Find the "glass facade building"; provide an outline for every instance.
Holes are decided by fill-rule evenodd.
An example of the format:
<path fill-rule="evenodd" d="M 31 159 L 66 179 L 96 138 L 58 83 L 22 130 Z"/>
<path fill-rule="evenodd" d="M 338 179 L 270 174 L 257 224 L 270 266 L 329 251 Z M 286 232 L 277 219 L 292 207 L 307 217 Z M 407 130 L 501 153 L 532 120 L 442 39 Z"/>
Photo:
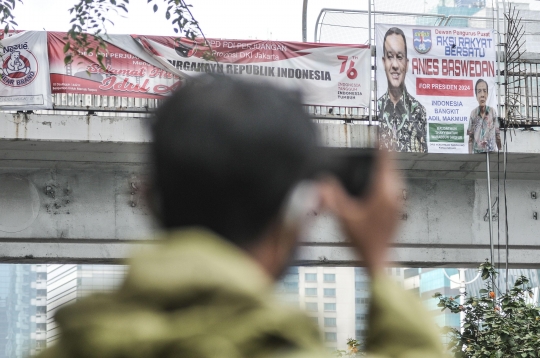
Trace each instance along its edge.
<path fill-rule="evenodd" d="M 445 269 L 448 276 L 452 276 L 458 273 L 457 269 L 427 268 L 423 269 L 417 268 L 404 269 L 403 283 L 405 289 L 410 290 L 415 294 L 419 296 L 426 306 L 432 313 L 437 325 L 441 327 L 448 326 L 455 328 L 459 328 L 460 324 L 460 315 L 451 313 L 447 310 L 441 312 L 440 307 L 437 307 L 439 300 L 432 297 L 437 292 L 447 296 L 455 296 L 459 294 L 459 288 L 451 283 L 444 273 Z"/>
<path fill-rule="evenodd" d="M 119 265 L 68 265 L 64 264 L 58 265 L 52 264 L 47 266 L 48 283 L 47 286 L 47 345 L 52 344 L 58 337 L 59 331 L 54 319 L 55 312 L 64 305 L 75 302 L 79 298 L 83 297 L 95 292 L 104 292 L 112 290 L 119 286 L 122 282 L 127 271 L 127 266 Z"/>
<path fill-rule="evenodd" d="M 37 353 L 45 347 L 45 326 L 46 278 L 45 265 L 30 265 L 0 264 L 0 357 L 23 358 Z"/>

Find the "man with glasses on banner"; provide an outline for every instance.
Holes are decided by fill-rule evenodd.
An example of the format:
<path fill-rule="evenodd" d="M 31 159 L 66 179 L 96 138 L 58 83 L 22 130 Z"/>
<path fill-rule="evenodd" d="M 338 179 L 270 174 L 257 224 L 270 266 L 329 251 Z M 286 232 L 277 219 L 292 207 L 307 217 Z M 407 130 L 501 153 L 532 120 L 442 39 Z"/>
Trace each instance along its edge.
<path fill-rule="evenodd" d="M 396 27 L 391 27 L 384 36 L 382 59 L 387 79 L 388 87 L 387 91 L 377 102 L 379 129 L 379 145 L 381 149 L 402 152 L 427 152 L 426 110 L 407 90 L 405 86 L 405 78 L 408 67 L 407 48 L 405 35 L 402 30 Z"/>
<path fill-rule="evenodd" d="M 475 93 L 479 106 L 472 110 L 469 120 L 469 124 L 467 132 L 469 136 L 469 153 L 481 153 L 497 151 L 501 149 L 500 130 L 496 112 L 494 108 L 487 105 L 488 97 L 488 84 L 484 79 L 478 79 L 475 85 Z"/>

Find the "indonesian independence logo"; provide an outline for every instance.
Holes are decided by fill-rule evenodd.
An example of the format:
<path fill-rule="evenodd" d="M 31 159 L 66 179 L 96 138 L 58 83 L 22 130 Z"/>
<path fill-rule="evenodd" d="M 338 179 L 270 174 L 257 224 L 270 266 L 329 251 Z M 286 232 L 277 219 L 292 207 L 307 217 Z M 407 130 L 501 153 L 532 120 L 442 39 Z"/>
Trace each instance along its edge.
<path fill-rule="evenodd" d="M 432 47 L 431 30 L 425 30 L 413 29 L 413 41 L 414 47 L 417 52 L 421 54 L 425 54 L 430 51 L 431 47 Z"/>
<path fill-rule="evenodd" d="M 27 42 L 19 44 L 13 45 L 3 47 L 2 64 L 0 71 L 2 76 L 0 82 L 11 87 L 23 87 L 31 83 L 35 80 L 38 69 L 38 64 L 36 58 L 28 49 Z"/>

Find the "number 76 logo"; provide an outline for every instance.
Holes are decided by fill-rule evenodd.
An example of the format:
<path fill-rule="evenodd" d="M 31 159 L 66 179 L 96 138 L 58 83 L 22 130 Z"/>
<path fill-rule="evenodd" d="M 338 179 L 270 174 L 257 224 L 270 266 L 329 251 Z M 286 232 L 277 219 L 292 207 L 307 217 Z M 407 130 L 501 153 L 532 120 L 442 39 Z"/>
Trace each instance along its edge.
<path fill-rule="evenodd" d="M 347 71 L 347 77 L 350 79 L 355 79 L 357 76 L 357 71 L 354 67 L 355 62 L 352 59 L 358 59 L 357 58 L 357 56 L 352 56 L 352 58 L 350 62 L 349 67 Z M 340 72 L 341 74 L 345 71 L 349 56 L 337 55 L 337 58 L 342 61 L 343 61 L 341 65 Z"/>

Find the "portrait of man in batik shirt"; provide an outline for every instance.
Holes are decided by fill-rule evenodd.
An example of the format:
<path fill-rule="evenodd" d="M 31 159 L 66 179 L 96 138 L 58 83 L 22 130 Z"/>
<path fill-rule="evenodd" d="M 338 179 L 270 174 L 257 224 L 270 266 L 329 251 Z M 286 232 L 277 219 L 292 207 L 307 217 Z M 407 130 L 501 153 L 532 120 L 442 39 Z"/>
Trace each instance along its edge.
<path fill-rule="evenodd" d="M 383 48 L 384 53 L 382 58 L 388 83 L 388 91 L 378 99 L 377 104 L 379 127 L 379 145 L 381 149 L 402 152 L 427 152 L 427 131 L 426 110 L 407 90 L 405 84 L 405 78 L 408 66 L 406 38 L 402 30 L 393 26 L 385 33 Z"/>
<path fill-rule="evenodd" d="M 500 130 L 496 112 L 494 108 L 487 105 L 488 97 L 488 85 L 485 80 L 479 79 L 475 85 L 475 93 L 479 106 L 472 110 L 469 120 L 469 124 L 467 132 L 469 136 L 469 153 L 481 153 L 497 151 L 501 149 Z"/>

